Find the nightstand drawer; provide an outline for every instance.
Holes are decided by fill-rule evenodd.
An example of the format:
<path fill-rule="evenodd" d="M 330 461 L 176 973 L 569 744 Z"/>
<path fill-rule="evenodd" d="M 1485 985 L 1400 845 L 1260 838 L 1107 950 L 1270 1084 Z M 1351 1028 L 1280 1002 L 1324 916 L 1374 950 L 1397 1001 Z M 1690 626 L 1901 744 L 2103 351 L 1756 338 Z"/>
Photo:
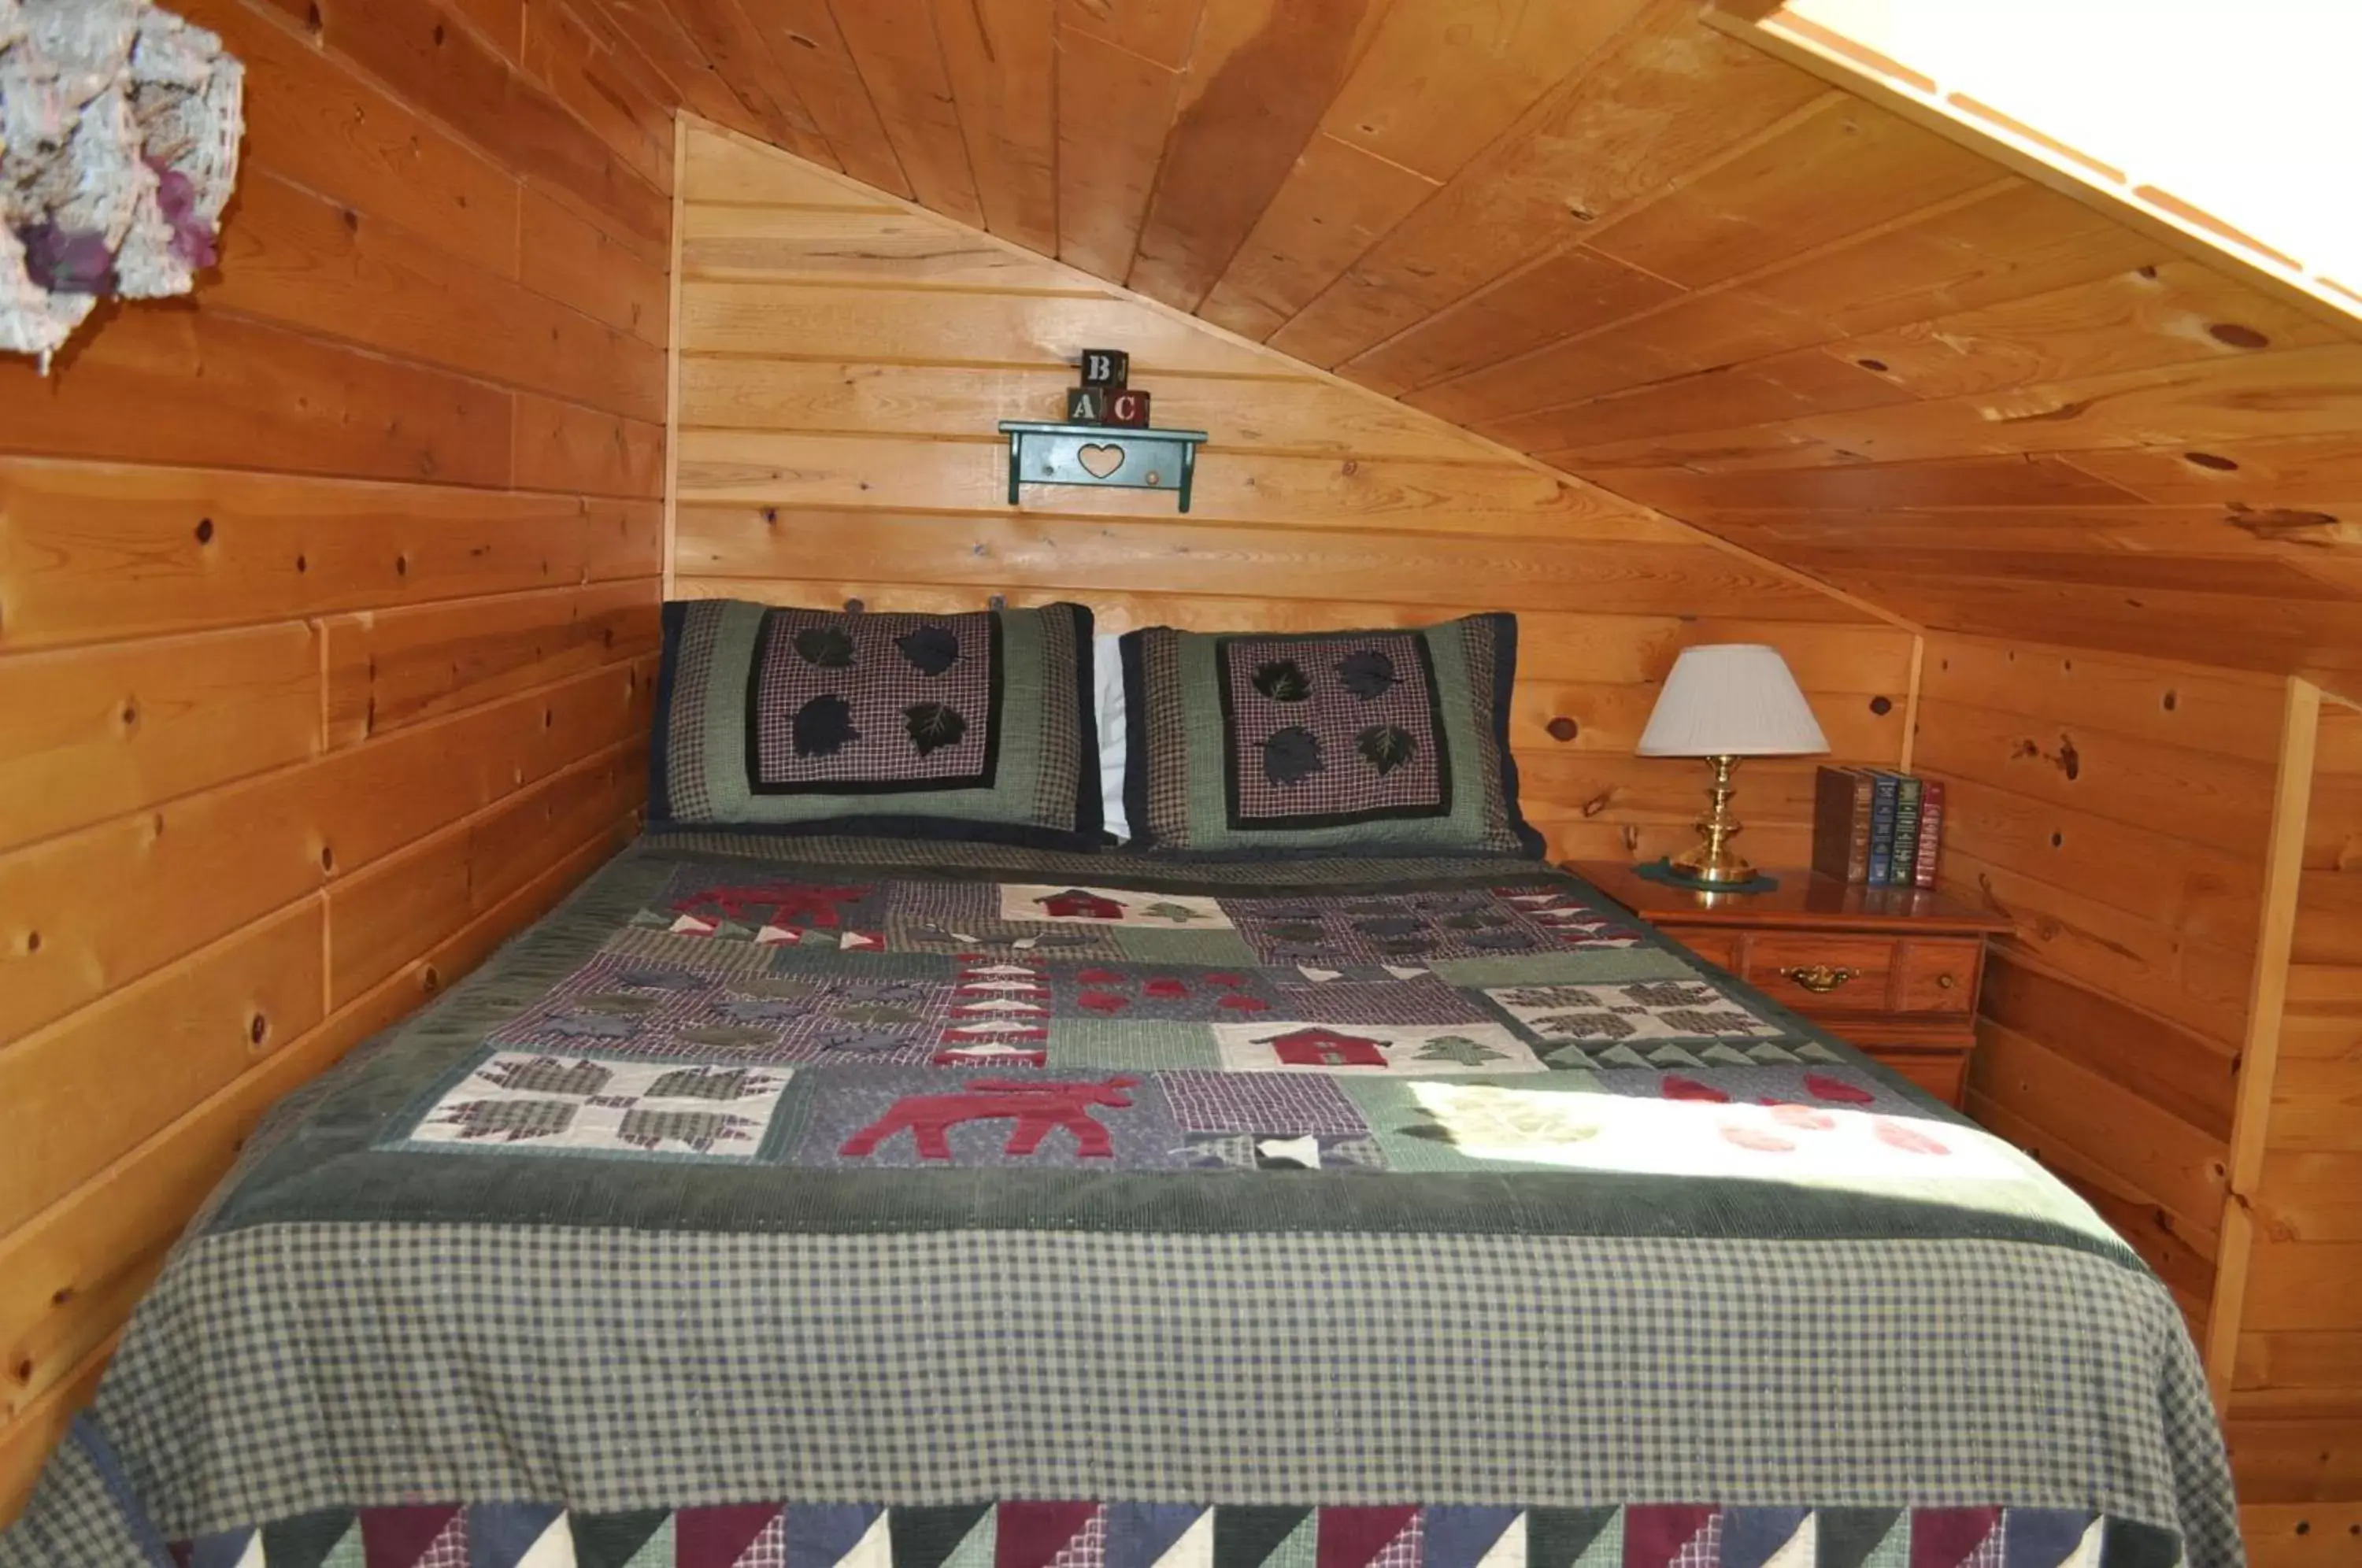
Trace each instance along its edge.
<path fill-rule="evenodd" d="M 1889 938 L 1833 935 L 1813 933 L 1760 932 L 1751 934 L 1746 944 L 1741 976 L 1779 1002 L 1808 1016 L 1893 1010 L 1889 989 L 1896 966 L 1897 943 Z"/>
<path fill-rule="evenodd" d="M 1983 954 L 1982 940 L 1914 938 L 1903 942 L 1895 977 L 1894 1007 L 1897 1011 L 1968 1015 L 1973 1011 Z"/>
<path fill-rule="evenodd" d="M 1966 1045 L 1948 1047 L 1904 1046 L 1857 1043 L 1860 1048 L 1882 1066 L 1900 1074 L 1937 1098 L 1957 1108 L 1961 1104 L 1970 1052 Z"/>

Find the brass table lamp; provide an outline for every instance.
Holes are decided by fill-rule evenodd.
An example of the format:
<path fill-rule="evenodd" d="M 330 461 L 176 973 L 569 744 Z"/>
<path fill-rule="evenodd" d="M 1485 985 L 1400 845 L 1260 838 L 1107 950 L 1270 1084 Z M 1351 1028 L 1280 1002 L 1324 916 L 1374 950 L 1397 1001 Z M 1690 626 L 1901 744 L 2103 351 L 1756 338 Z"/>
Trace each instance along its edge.
<path fill-rule="evenodd" d="M 1701 845 L 1668 860 L 1672 869 L 1708 885 L 1736 886 L 1752 879 L 1755 868 L 1730 846 L 1742 827 L 1730 812 L 1735 770 L 1741 756 L 1823 754 L 1828 744 L 1804 695 L 1777 650 L 1766 645 L 1698 645 L 1682 650 L 1665 681 L 1636 752 L 1642 756 L 1703 757 L 1712 769 L 1709 809 L 1697 823 Z"/>

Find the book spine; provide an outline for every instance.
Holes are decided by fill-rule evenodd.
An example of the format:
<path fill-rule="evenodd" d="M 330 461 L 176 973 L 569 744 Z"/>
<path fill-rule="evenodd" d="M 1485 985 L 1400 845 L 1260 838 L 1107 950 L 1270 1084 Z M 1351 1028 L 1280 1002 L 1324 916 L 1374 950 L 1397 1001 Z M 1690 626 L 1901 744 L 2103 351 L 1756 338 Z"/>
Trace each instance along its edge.
<path fill-rule="evenodd" d="M 1866 881 L 1871 885 L 1885 885 L 1892 876 L 1895 819 L 1898 794 L 1896 775 L 1877 771 L 1871 775 L 1873 791 Z"/>
<path fill-rule="evenodd" d="M 1849 834 L 1850 783 L 1839 768 L 1824 765 L 1816 770 L 1815 784 L 1812 864 L 1815 873 L 1842 878 L 1845 869 L 1846 844 Z"/>
<path fill-rule="evenodd" d="M 1874 787 L 1872 778 L 1868 770 L 1849 769 L 1852 784 L 1853 802 L 1849 839 L 1846 880 L 1850 883 L 1862 883 L 1868 879 Z"/>
<path fill-rule="evenodd" d="M 1897 886 L 1912 886 L 1915 867 L 1917 842 L 1922 829 L 1922 782 L 1916 776 L 1897 775 L 1897 801 L 1894 843 L 1889 883 Z"/>
<path fill-rule="evenodd" d="M 1933 889 L 1937 885 L 1937 863 L 1944 816 L 1944 786 L 1940 780 L 1925 780 L 1922 798 L 1920 832 L 1915 864 L 1914 881 L 1916 887 Z"/>

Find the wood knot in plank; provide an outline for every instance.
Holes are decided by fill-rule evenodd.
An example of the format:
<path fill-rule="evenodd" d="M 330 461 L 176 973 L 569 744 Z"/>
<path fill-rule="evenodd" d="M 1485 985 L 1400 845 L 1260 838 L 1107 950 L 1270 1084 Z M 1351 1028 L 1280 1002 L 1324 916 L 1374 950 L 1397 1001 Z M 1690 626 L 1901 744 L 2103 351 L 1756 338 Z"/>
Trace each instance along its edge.
<path fill-rule="evenodd" d="M 2019 414 L 1996 414 L 1992 416 L 1993 422 L 2004 424 L 2054 422 L 2069 422 L 2080 417 L 2091 409 L 2091 400 L 2073 400 L 2046 410 Z"/>
<path fill-rule="evenodd" d="M 2347 523 L 2331 513 L 2287 508 L 2252 508 L 2234 502 L 2224 521 L 2261 540 L 2324 548 L 2362 544 L 2362 525 Z"/>
<path fill-rule="evenodd" d="M 2056 767 L 2070 782 L 2080 776 L 2080 755 L 2070 738 L 2062 733 L 2057 753 L 2045 751 L 2037 741 L 2021 738 L 2011 751 L 2011 760 L 2047 760 Z"/>

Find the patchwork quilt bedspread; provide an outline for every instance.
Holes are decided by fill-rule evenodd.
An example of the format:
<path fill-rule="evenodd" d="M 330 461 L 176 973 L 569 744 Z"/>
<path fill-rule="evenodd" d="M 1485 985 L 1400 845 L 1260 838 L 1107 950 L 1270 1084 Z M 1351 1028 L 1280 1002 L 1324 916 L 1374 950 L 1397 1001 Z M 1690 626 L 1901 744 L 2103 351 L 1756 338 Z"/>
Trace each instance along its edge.
<path fill-rule="evenodd" d="M 642 841 L 469 980 L 282 1106 L 183 1240 L 22 1520 L 0 1539 L 0 1568 L 181 1563 L 207 1568 L 2225 1568 L 2241 1561 L 2221 1443 L 2186 1332 L 2166 1291 L 2080 1201 L 2014 1151 L 1555 872 L 1522 861 L 1436 860 L 1201 866 L 897 842 L 678 835 Z"/>

